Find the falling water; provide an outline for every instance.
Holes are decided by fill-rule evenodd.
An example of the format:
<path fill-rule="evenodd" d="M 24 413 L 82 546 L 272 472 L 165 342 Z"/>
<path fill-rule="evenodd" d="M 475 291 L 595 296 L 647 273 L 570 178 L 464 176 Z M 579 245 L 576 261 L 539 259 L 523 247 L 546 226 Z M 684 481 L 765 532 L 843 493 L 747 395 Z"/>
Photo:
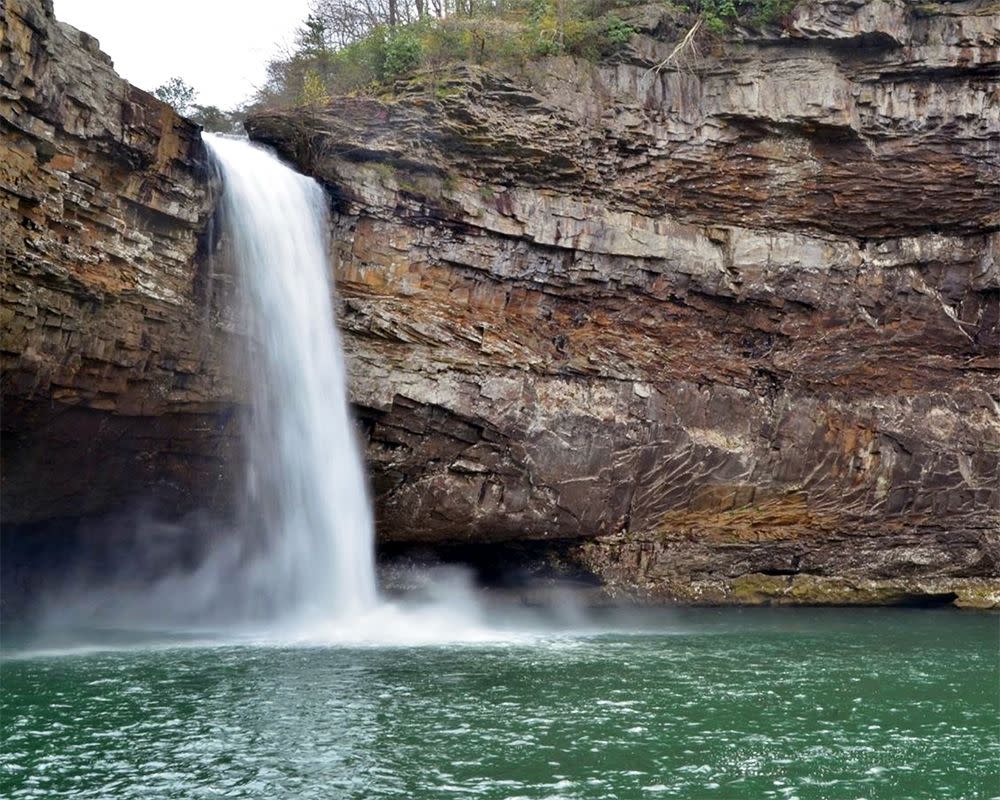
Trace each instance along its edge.
<path fill-rule="evenodd" d="M 253 404 L 247 427 L 248 466 L 247 485 L 248 520 L 261 535 L 252 563 L 260 602 L 272 611 L 325 618 L 354 616 L 374 605 L 376 596 L 373 557 L 373 528 L 361 462 L 347 400 L 344 362 L 331 301 L 332 290 L 328 257 L 326 205 L 322 190 L 314 181 L 291 170 L 271 154 L 244 141 L 205 136 L 223 177 L 222 220 L 226 251 L 240 279 L 250 337 L 247 370 Z"/>
<path fill-rule="evenodd" d="M 247 462 L 245 515 L 240 523 L 222 530 L 144 519 L 130 527 L 136 546 L 114 553 L 120 569 L 77 576 L 45 597 L 37 644 L 73 647 L 89 642 L 90 631 L 107 629 L 187 636 L 261 641 L 419 645 L 449 641 L 475 642 L 520 639 L 522 633 L 489 624 L 468 573 L 450 569 L 414 576 L 415 582 L 428 581 L 415 596 L 392 602 L 378 598 L 375 579 L 373 527 L 361 460 L 347 401 L 344 363 L 332 305 L 325 197 L 317 183 L 289 169 L 266 151 L 240 140 L 205 136 L 223 183 L 218 230 L 221 235 L 221 254 L 239 283 L 248 335 L 243 367 L 252 395 L 245 428 Z M 177 552 L 173 539 L 189 540 L 192 535 L 207 546 L 196 559 L 179 558 L 164 572 L 161 554 Z"/>

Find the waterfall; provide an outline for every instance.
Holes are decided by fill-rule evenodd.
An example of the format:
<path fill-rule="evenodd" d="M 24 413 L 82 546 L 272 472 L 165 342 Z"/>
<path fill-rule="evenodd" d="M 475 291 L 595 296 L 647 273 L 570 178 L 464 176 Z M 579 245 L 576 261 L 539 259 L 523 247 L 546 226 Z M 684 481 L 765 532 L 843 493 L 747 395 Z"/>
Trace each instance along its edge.
<path fill-rule="evenodd" d="M 206 135 L 205 140 L 223 176 L 223 193 L 220 205 L 225 252 L 239 280 L 249 334 L 245 375 L 252 389 L 252 405 L 246 427 L 248 462 L 246 501 L 247 522 L 258 534 L 250 564 L 257 601 L 269 611 L 323 618 L 354 616 L 374 606 L 376 599 L 373 553 L 373 526 L 362 464 L 347 400 L 344 360 L 333 309 L 326 202 L 318 183 L 289 169 L 268 152 L 244 141 Z"/>
<path fill-rule="evenodd" d="M 347 399 L 344 361 L 333 309 L 326 202 L 318 184 L 288 168 L 268 152 L 244 141 L 208 135 L 204 137 L 224 185 L 215 228 L 220 237 L 219 255 L 238 284 L 246 335 L 240 366 L 251 393 L 244 426 L 247 460 L 243 513 L 236 524 L 125 518 L 133 545 L 115 553 L 112 571 L 83 572 L 47 594 L 39 625 L 40 642 L 87 642 L 91 631 L 115 630 L 219 640 L 420 645 L 448 641 L 480 642 L 519 636 L 489 627 L 469 573 L 454 569 L 412 573 L 417 592 L 401 601 L 384 601 L 376 592 L 373 527 L 363 468 Z M 193 541 L 202 546 L 192 555 L 177 543 Z"/>

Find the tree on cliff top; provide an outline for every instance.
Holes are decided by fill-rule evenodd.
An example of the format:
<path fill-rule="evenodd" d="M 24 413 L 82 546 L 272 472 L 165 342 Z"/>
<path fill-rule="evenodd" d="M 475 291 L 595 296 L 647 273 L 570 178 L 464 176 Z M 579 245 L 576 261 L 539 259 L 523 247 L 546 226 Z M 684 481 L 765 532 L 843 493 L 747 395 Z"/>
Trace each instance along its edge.
<path fill-rule="evenodd" d="M 173 77 L 153 90 L 154 96 L 173 107 L 177 112 L 203 127 L 207 131 L 212 132 L 237 134 L 242 132 L 242 127 L 246 112 L 244 108 L 235 108 L 227 111 L 212 105 L 202 105 L 194 102 L 197 96 L 197 91 L 180 77 Z"/>
<path fill-rule="evenodd" d="M 153 90 L 154 96 L 173 107 L 179 114 L 187 116 L 192 109 L 197 94 L 196 90 L 181 78 L 174 76 Z"/>
<path fill-rule="evenodd" d="M 256 101 L 263 106 L 309 105 L 319 78 L 329 95 L 380 89 L 418 67 L 435 67 L 458 62 L 519 64 L 540 56 L 568 53 L 596 59 L 616 50 L 626 43 L 634 31 L 610 11 L 617 5 L 626 5 L 632 0 L 313 0 L 311 11 L 298 34 L 294 49 L 269 63 L 267 80 Z"/>

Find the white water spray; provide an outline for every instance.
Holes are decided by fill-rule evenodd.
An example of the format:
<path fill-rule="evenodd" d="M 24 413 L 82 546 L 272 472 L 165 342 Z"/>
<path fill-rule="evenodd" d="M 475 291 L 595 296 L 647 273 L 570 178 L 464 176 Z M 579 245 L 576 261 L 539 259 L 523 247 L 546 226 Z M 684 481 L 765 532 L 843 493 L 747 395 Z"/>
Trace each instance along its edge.
<path fill-rule="evenodd" d="M 249 466 L 247 494 L 249 522 L 262 533 L 253 561 L 254 585 L 271 611 L 325 619 L 354 616 L 373 606 L 376 600 L 373 554 L 373 527 L 362 467 L 348 405 L 344 363 L 332 305 L 326 202 L 316 182 L 289 169 L 271 154 L 244 141 L 208 136 L 204 137 L 221 171 L 223 180 L 222 214 L 225 245 L 241 283 L 251 341 L 247 366 L 253 394 L 252 414 L 247 427 Z"/>

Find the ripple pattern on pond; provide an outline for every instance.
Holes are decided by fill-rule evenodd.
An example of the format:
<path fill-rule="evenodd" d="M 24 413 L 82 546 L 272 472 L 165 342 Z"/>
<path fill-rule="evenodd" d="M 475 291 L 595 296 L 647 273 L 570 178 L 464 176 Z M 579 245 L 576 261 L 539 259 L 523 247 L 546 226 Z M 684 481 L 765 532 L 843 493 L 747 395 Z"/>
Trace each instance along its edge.
<path fill-rule="evenodd" d="M 0 793 L 3 797 L 504 798 L 912 798 L 977 800 L 1000 797 L 998 617 L 922 611 L 727 611 L 679 612 L 668 630 L 582 636 L 550 635 L 506 643 L 411 647 L 185 647 L 8 660 L 3 665 L 3 748 Z"/>

